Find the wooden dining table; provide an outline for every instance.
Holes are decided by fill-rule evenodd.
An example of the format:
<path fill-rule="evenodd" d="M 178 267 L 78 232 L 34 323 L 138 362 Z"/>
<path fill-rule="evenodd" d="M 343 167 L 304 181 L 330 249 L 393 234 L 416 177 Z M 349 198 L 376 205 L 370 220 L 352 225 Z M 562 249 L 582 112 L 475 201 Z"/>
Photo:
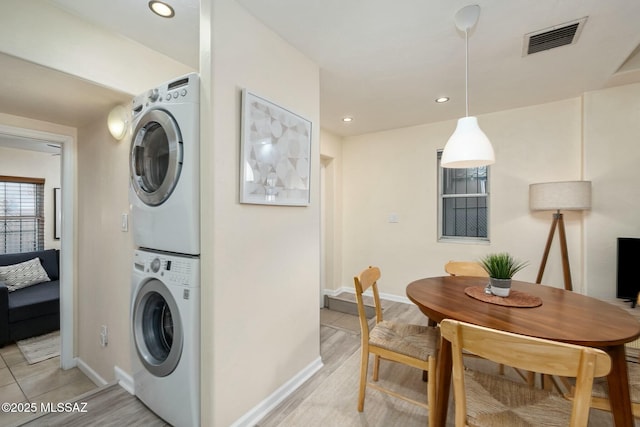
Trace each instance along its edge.
<path fill-rule="evenodd" d="M 466 294 L 464 289 L 486 285 L 489 278 L 452 276 L 419 279 L 409 284 L 406 289 L 407 296 L 428 318 L 432 325 L 448 318 L 509 332 L 540 338 L 592 347 L 601 348 L 611 356 L 612 368 L 607 378 L 614 422 L 617 427 L 630 427 L 634 425 L 624 345 L 640 336 L 640 322 L 620 308 L 595 298 L 553 287 L 513 280 L 512 289 L 540 299 L 542 304 L 535 307 L 510 307 L 482 301 Z M 434 410 L 438 426 L 445 427 L 451 382 L 452 357 L 450 341 L 442 340 L 437 369 L 437 390 Z"/>

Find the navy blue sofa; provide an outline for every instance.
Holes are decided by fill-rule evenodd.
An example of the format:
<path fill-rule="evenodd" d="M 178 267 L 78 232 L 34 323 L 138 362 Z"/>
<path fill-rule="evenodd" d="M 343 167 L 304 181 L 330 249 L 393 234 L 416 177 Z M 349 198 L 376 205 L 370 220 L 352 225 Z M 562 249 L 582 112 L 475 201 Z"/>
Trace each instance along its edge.
<path fill-rule="evenodd" d="M 26 253 L 6 254 L 0 255 L 0 267 L 20 263 L 38 257 L 51 281 L 41 283 L 9 292 L 4 282 L 0 281 L 0 347 L 12 342 L 54 331 L 59 329 L 60 315 L 59 251 L 54 249 Z"/>

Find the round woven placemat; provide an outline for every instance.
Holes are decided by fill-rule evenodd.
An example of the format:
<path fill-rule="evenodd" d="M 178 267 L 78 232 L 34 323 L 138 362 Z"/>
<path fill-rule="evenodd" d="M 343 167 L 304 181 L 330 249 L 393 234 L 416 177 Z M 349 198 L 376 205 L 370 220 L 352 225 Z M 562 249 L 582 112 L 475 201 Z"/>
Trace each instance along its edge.
<path fill-rule="evenodd" d="M 511 289 L 510 293 L 508 297 L 502 297 L 489 294 L 485 294 L 485 286 L 474 286 L 465 288 L 465 294 L 481 301 L 503 306 L 525 308 L 530 308 L 542 305 L 542 301 L 539 297 L 531 295 L 527 293 Z"/>

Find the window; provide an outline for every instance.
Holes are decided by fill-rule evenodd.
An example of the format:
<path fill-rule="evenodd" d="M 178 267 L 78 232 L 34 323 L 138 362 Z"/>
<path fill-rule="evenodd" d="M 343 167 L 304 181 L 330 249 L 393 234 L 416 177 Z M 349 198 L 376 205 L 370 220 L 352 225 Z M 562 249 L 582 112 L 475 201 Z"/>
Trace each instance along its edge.
<path fill-rule="evenodd" d="M 0 253 L 14 253 L 35 251 L 44 249 L 44 179 L 0 176 Z"/>
<path fill-rule="evenodd" d="M 442 152 L 438 151 L 439 184 L 439 238 L 443 240 L 448 239 L 477 240 L 484 241 L 488 240 L 488 166 L 463 169 L 441 168 L 440 163 Z"/>

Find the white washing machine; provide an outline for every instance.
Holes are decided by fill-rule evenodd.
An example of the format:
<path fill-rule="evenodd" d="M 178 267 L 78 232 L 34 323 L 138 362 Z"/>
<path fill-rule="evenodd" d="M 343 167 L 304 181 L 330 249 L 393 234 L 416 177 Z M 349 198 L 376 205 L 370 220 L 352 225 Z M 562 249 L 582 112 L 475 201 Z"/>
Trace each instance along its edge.
<path fill-rule="evenodd" d="M 199 78 L 196 73 L 191 73 L 155 88 L 133 99 L 132 138 L 130 154 L 130 200 L 132 212 L 132 230 L 135 243 L 138 247 L 179 253 L 196 255 L 200 253 L 199 150 Z"/>
<path fill-rule="evenodd" d="M 180 256 L 154 251 L 136 250 L 134 256 L 132 279 L 131 308 L 132 342 L 132 369 L 135 394 L 147 407 L 173 426 L 184 427 L 200 426 L 200 315 L 199 258 L 191 256 Z"/>

